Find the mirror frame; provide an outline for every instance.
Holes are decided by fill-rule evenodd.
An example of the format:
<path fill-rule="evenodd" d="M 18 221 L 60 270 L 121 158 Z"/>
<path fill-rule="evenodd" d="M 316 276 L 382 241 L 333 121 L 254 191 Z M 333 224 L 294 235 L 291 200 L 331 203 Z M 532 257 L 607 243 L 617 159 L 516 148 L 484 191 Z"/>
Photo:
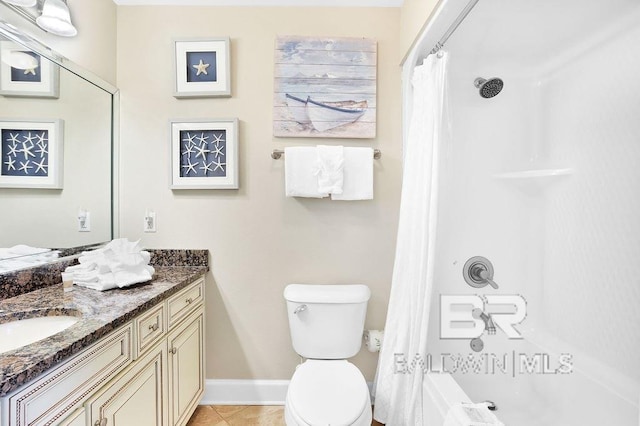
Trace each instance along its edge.
<path fill-rule="evenodd" d="M 4 20 L 0 18 L 0 35 L 31 50 L 37 54 L 50 60 L 61 67 L 110 94 L 112 99 L 111 116 L 111 156 L 110 160 L 111 180 L 111 232 L 110 239 L 114 239 L 119 233 L 119 167 L 119 120 L 120 94 L 119 89 L 98 76 L 66 58 L 39 41 Z M 72 247 L 64 251 L 67 256 L 75 254 Z M 80 246 L 76 252 L 82 251 L 88 246 Z M 105 243 L 96 241 L 95 245 Z"/>

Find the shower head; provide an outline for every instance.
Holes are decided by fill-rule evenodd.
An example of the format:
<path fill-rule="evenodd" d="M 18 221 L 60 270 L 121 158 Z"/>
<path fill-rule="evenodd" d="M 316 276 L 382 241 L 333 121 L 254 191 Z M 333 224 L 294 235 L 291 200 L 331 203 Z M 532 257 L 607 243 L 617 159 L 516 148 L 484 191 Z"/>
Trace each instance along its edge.
<path fill-rule="evenodd" d="M 492 78 L 487 80 L 482 78 L 476 78 L 474 82 L 475 87 L 479 89 L 479 94 L 484 98 L 491 98 L 499 94 L 503 88 L 504 84 L 503 80 L 499 78 Z"/>

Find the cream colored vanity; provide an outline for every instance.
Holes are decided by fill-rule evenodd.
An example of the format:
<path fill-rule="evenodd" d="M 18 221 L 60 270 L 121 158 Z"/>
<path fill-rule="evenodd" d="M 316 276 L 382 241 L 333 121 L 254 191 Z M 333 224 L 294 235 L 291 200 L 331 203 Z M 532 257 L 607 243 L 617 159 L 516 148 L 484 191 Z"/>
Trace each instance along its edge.
<path fill-rule="evenodd" d="M 85 426 L 170 426 L 186 424 L 203 394 L 204 384 L 204 276 L 199 276 L 195 281 L 171 296 L 148 309 L 70 358 L 52 368 L 39 377 L 0 399 L 3 426 L 52 425 Z"/>

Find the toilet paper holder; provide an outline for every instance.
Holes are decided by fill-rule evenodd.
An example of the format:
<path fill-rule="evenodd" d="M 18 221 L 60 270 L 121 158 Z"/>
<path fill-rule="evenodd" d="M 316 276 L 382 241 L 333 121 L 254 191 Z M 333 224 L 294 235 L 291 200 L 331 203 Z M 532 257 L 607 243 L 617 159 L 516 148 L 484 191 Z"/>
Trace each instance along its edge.
<path fill-rule="evenodd" d="M 366 348 L 371 352 L 376 352 L 380 351 L 383 340 L 384 334 L 384 330 L 365 330 L 363 334 L 363 338 L 365 343 Z"/>

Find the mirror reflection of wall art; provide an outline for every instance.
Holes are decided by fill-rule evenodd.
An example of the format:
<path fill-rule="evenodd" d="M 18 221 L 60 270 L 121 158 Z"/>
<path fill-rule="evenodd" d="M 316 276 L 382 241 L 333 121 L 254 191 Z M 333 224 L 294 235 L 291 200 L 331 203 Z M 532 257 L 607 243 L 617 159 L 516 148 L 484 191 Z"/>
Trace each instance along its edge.
<path fill-rule="evenodd" d="M 63 120 L 51 120 L 33 121 L 29 120 L 17 121 L 1 120 L 0 125 L 0 156 L 1 160 L 0 171 L 0 188 L 28 188 L 61 189 L 63 185 Z"/>
<path fill-rule="evenodd" d="M 52 98 L 59 98 L 59 67 L 47 59 L 15 43 L 4 41 L 0 43 L 0 95 L 7 96 Z"/>
<path fill-rule="evenodd" d="M 363 38 L 327 38 L 292 36 L 280 36 L 276 38 L 275 69 L 274 136 L 279 137 L 367 138 L 374 138 L 376 134 L 376 79 L 377 45 L 375 40 Z"/>
<path fill-rule="evenodd" d="M 239 188 L 238 179 L 238 119 L 215 119 L 203 121 L 171 121 L 171 140 L 172 150 L 171 161 L 172 189 L 235 189 Z"/>
<path fill-rule="evenodd" d="M 206 38 L 208 39 L 174 40 L 174 49 L 175 83 L 174 94 L 175 98 L 194 97 L 220 97 L 231 96 L 231 90 L 229 38 Z"/>

